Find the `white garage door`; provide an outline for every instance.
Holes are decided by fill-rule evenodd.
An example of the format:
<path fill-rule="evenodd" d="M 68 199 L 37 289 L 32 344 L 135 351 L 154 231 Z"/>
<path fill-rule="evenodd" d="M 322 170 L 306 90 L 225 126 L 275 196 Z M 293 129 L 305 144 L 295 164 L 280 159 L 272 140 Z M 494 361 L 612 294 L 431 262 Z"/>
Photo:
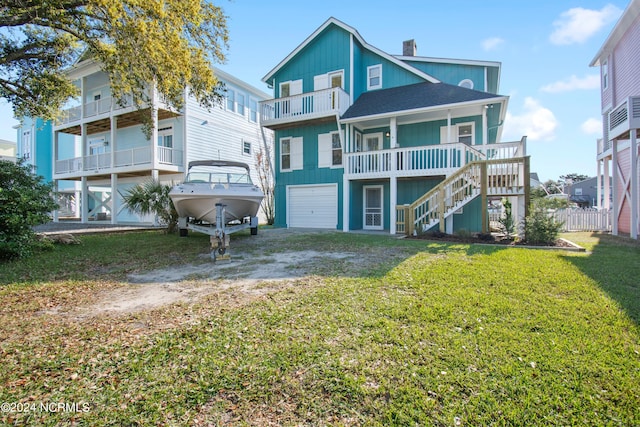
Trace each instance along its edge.
<path fill-rule="evenodd" d="M 337 184 L 330 184 L 328 185 L 317 185 L 289 186 L 287 199 L 288 227 L 314 228 L 321 228 L 336 229 L 338 220 L 337 211 Z"/>

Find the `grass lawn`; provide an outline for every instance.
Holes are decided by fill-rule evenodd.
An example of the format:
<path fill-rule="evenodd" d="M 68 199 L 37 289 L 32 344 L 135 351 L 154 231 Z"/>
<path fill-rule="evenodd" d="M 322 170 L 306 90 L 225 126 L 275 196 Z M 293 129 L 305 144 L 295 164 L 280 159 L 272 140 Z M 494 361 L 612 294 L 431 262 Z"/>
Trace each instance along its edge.
<path fill-rule="evenodd" d="M 84 236 L 79 246 L 60 246 L 25 261 L 0 264 L 0 402 L 4 402 L 0 422 L 9 425 L 374 425 L 432 425 L 436 426 L 525 425 L 640 426 L 640 244 L 625 239 L 582 232 L 563 236 L 589 249 L 584 253 L 393 239 L 383 236 L 334 233 L 293 235 L 265 248 L 253 248 L 249 235 L 233 235 L 232 245 L 248 253 L 258 250 L 275 254 L 286 250 L 347 251 L 366 261 L 374 248 L 389 255 L 349 271 L 341 261 L 320 267 L 310 276 L 293 279 L 286 288 L 238 302 L 232 292 L 221 288 L 193 304 L 177 304 L 123 315 L 75 316 L 77 308 L 95 303 L 108 290 L 127 287 L 126 274 L 151 270 L 170 264 L 209 263 L 199 255 L 207 251 L 208 237 L 195 235 L 187 239 L 151 232 L 121 235 Z"/>

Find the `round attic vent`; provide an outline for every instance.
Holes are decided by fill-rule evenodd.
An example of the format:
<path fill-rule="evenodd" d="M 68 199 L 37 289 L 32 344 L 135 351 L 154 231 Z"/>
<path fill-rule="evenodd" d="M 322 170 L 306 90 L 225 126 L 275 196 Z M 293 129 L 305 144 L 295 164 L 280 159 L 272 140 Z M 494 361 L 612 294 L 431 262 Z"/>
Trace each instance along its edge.
<path fill-rule="evenodd" d="M 474 85 L 472 80 L 468 79 L 463 79 L 465 80 L 460 81 L 459 86 L 465 88 L 469 89 L 473 89 Z"/>

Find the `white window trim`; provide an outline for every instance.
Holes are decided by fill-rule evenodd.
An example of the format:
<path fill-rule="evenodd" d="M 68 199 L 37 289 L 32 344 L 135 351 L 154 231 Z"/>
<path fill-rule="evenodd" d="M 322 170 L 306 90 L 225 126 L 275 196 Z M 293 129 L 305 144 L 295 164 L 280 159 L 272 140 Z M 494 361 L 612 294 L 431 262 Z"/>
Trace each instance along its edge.
<path fill-rule="evenodd" d="M 441 126 L 441 144 L 452 143 L 459 143 L 459 127 L 469 125 L 471 125 L 471 131 L 472 129 L 471 138 L 471 142 L 470 146 L 476 146 L 476 139 L 475 122 L 460 122 L 462 123 L 451 124 L 451 137 L 453 141 L 446 141 L 447 130 L 447 126 Z M 442 141 L 444 137 L 444 142 Z"/>
<path fill-rule="evenodd" d="M 236 92 L 235 101 L 236 105 L 235 106 L 236 113 L 243 117 L 246 116 L 247 105 L 246 104 L 247 97 L 244 93 Z M 241 96 L 243 100 L 241 105 L 239 99 Z M 242 108 L 242 111 L 239 110 Z"/>
<path fill-rule="evenodd" d="M 302 137 L 281 137 L 279 143 L 279 166 L 281 172 L 290 172 L 296 170 L 302 170 L 304 166 L 303 139 Z M 289 168 L 285 169 L 282 166 L 282 142 L 286 140 L 290 140 L 289 149 Z"/>
<path fill-rule="evenodd" d="M 32 148 L 32 139 L 31 137 L 32 133 L 31 129 L 22 131 L 21 148 L 21 155 L 23 159 L 27 160 L 31 158 Z"/>
<path fill-rule="evenodd" d="M 333 139 L 334 135 L 339 135 L 339 131 L 333 131 L 323 134 L 318 134 L 318 168 L 325 168 L 338 169 L 344 167 L 344 154 L 343 139 L 339 137 L 341 146 L 340 150 L 342 151 L 342 163 L 333 165 Z"/>
<path fill-rule="evenodd" d="M 609 71 L 608 60 L 605 59 L 602 64 L 602 86 L 603 90 L 604 90 L 608 89 L 609 85 Z"/>
<path fill-rule="evenodd" d="M 259 103 L 257 99 L 250 96 L 249 97 L 249 104 L 248 108 L 249 112 L 248 117 L 249 121 L 253 123 L 258 123 Z M 251 106 L 252 102 L 255 103 L 255 110 L 252 110 Z M 255 119 L 256 120 L 252 119 L 252 113 L 255 112 Z"/>
<path fill-rule="evenodd" d="M 251 156 L 253 153 L 253 145 L 251 141 L 249 141 L 242 139 L 241 142 L 241 151 L 243 156 Z M 248 144 L 249 148 L 249 152 L 247 153 L 245 150 L 245 144 Z"/>
<path fill-rule="evenodd" d="M 379 132 L 375 133 L 368 133 L 362 134 L 362 148 L 363 152 L 370 151 L 377 151 L 382 149 L 384 145 L 383 137 L 383 133 L 382 132 Z M 367 147 L 367 138 L 369 138 L 370 137 L 377 137 L 378 139 L 378 147 L 374 150 L 368 150 Z"/>
<path fill-rule="evenodd" d="M 159 128 L 157 133 L 158 137 L 171 136 L 172 138 L 172 147 L 167 147 L 164 145 L 159 145 L 157 140 L 157 145 L 166 148 L 173 148 L 174 136 L 174 130 L 172 125 L 168 126 L 167 126 Z"/>
<path fill-rule="evenodd" d="M 235 91 L 232 89 L 227 89 L 226 92 L 227 92 L 227 96 L 225 98 L 225 110 L 227 111 L 236 112 L 236 104 Z M 229 103 L 230 99 L 229 94 L 233 95 L 232 96 L 231 103 L 232 101 L 232 108 L 229 108 Z"/>
<path fill-rule="evenodd" d="M 382 88 L 382 64 L 375 64 L 377 65 L 368 66 L 367 69 L 367 90 L 373 90 Z M 371 85 L 371 82 L 370 71 L 376 68 L 380 69 L 379 70 L 379 84 L 377 85 Z"/>

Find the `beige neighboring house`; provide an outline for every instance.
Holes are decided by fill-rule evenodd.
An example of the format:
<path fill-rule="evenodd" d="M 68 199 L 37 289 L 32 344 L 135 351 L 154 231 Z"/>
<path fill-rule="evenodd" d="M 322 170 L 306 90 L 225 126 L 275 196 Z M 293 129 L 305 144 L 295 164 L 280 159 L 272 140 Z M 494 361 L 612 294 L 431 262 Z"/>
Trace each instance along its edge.
<path fill-rule="evenodd" d="M 0 160 L 5 160 L 16 161 L 16 154 L 17 146 L 16 142 L 0 139 Z"/>

